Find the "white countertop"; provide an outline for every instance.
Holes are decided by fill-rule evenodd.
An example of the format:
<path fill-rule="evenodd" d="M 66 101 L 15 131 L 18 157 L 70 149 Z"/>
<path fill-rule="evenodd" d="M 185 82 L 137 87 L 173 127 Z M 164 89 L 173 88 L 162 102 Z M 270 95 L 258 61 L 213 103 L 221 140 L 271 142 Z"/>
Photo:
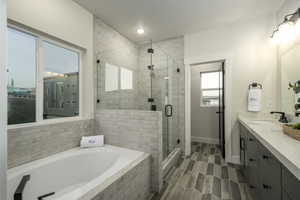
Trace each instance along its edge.
<path fill-rule="evenodd" d="M 290 171 L 295 176 L 300 180 L 300 141 L 294 139 L 288 136 L 283 133 L 281 125 L 278 123 L 273 122 L 265 123 L 259 123 L 255 122 L 256 119 L 247 118 L 245 117 L 239 116 L 240 123 L 244 125 L 258 140 L 262 144 Z"/>

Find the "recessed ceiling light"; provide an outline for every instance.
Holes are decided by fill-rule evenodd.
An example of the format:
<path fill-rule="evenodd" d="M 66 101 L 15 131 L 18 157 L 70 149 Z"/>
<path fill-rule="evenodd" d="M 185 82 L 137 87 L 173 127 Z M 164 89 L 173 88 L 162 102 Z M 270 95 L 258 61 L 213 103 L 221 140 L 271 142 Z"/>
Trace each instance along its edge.
<path fill-rule="evenodd" d="M 141 35 L 145 33 L 144 29 L 142 28 L 138 28 L 137 31 L 138 34 Z"/>

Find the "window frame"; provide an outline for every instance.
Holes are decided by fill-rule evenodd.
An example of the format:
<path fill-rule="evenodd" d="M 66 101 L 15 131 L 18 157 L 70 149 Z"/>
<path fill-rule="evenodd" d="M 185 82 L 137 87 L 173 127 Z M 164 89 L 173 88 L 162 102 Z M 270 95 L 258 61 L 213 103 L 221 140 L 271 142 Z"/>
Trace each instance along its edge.
<path fill-rule="evenodd" d="M 213 91 L 218 90 L 220 95 L 220 90 L 222 90 L 222 88 L 218 87 L 220 88 L 214 88 L 202 89 L 202 74 L 208 73 L 221 72 L 220 70 L 210 70 L 208 71 L 204 71 L 200 72 L 200 107 L 219 107 L 220 102 L 219 101 L 218 105 L 204 105 L 203 103 L 203 99 L 206 99 L 203 96 L 203 91 Z M 219 96 L 218 98 L 220 98 Z M 219 80 L 220 82 L 220 79 Z"/>
<path fill-rule="evenodd" d="M 23 33 L 28 34 L 36 38 L 36 98 L 36 121 L 34 122 L 7 125 L 8 129 L 22 128 L 25 127 L 37 126 L 47 124 L 59 123 L 77 120 L 82 120 L 84 115 L 83 114 L 83 97 L 82 93 L 83 89 L 83 63 L 82 65 L 83 59 L 83 50 L 79 48 L 73 47 L 75 46 L 59 39 L 53 39 L 49 36 L 45 36 L 45 34 L 39 33 L 37 31 L 27 30 L 30 28 L 25 28 L 9 23 L 8 22 L 7 27 Z M 44 41 L 62 48 L 78 53 L 79 61 L 78 71 L 79 75 L 79 116 L 57 118 L 51 119 L 43 119 L 44 101 L 44 80 L 43 82 L 44 74 L 44 68 L 43 63 L 44 59 L 43 43 Z"/>

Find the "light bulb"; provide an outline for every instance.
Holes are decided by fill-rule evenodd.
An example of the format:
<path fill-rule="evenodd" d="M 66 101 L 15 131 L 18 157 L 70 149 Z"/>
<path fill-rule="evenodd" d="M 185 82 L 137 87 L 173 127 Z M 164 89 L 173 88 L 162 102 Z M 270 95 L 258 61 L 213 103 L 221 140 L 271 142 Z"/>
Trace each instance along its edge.
<path fill-rule="evenodd" d="M 295 26 L 293 22 L 289 21 L 287 21 L 283 23 L 278 27 L 279 39 L 281 43 L 286 43 L 291 41 L 295 39 L 295 31 L 294 26 Z"/>
<path fill-rule="evenodd" d="M 138 34 L 141 35 L 145 33 L 143 32 L 145 32 L 143 28 L 138 28 L 137 31 Z"/>

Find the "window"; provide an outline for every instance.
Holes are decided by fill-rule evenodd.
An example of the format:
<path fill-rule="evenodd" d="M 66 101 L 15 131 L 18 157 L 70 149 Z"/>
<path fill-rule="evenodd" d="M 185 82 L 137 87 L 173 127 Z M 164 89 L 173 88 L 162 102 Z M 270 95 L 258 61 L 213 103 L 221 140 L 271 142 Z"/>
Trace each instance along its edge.
<path fill-rule="evenodd" d="M 219 104 L 219 95 L 221 94 L 222 90 L 222 72 L 216 71 L 218 72 L 204 72 L 200 73 L 201 79 L 201 100 L 200 105 L 203 106 L 218 106 Z"/>
<path fill-rule="evenodd" d="M 116 91 L 120 89 L 123 90 L 133 89 L 133 71 L 130 70 L 125 68 L 116 66 L 108 63 L 106 63 L 105 66 L 105 92 L 107 92 Z M 120 82 L 120 86 L 119 85 Z"/>
<path fill-rule="evenodd" d="M 43 41 L 42 44 L 44 51 L 43 61 L 44 71 L 44 76 L 43 80 L 44 84 L 44 111 L 43 115 L 44 119 L 56 118 L 63 117 L 68 117 L 77 116 L 79 112 L 79 53 L 58 46 L 50 43 L 46 41 Z"/>
<path fill-rule="evenodd" d="M 120 68 L 121 78 L 121 89 L 123 90 L 128 89 L 132 89 L 133 87 L 133 80 L 132 73 L 133 75 L 132 71 L 125 68 L 120 67 L 122 68 Z"/>
<path fill-rule="evenodd" d="M 79 90 L 79 74 L 81 54 L 79 50 L 69 47 L 59 43 L 48 40 L 37 34 L 24 32 L 14 28 L 9 28 L 8 35 L 8 125 L 28 123 L 40 121 L 47 119 L 67 117 L 78 116 L 80 99 Z"/>
<path fill-rule="evenodd" d="M 8 124 L 16 124 L 32 122 L 36 122 L 36 56 L 37 38 L 31 35 L 8 28 L 8 88 Z"/>
<path fill-rule="evenodd" d="M 105 68 L 105 91 L 108 92 L 118 90 L 119 80 L 118 81 L 119 73 L 119 68 L 116 66 L 112 65 L 108 63 L 106 63 Z"/>

